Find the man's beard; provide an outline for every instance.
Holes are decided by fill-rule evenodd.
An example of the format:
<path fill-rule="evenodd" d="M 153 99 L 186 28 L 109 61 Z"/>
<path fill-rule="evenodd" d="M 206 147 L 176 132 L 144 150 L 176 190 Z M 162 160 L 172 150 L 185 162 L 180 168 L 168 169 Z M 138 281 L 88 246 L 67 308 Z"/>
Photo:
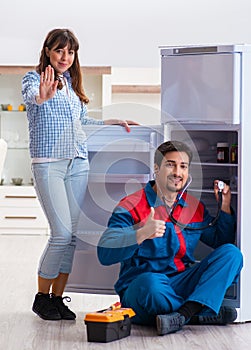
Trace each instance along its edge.
<path fill-rule="evenodd" d="M 179 182 L 177 187 L 176 185 L 175 187 L 175 181 L 173 181 L 173 179 L 177 179 L 175 177 L 171 176 L 167 178 L 167 180 L 168 182 L 170 178 L 171 180 L 172 181 L 170 181 L 172 185 L 171 185 L 167 182 L 166 186 L 166 190 L 168 190 L 168 191 L 173 193 L 177 193 L 181 191 L 183 187 L 182 181 Z M 178 177 L 179 180 L 182 180 L 182 178 Z"/>

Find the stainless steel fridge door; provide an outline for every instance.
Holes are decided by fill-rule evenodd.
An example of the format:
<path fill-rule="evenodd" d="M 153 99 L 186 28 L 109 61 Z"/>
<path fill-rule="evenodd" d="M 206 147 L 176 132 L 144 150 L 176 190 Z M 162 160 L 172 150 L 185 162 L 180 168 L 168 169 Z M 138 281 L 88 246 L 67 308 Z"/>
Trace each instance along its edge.
<path fill-rule="evenodd" d="M 164 138 L 162 125 L 151 126 L 135 126 L 131 128 L 131 132 L 127 133 L 124 128 L 117 126 L 87 126 L 85 129 L 87 133 L 90 165 L 89 181 L 84 205 L 80 219 L 78 232 L 77 243 L 72 272 L 69 277 L 66 289 L 68 291 L 101 294 L 115 294 L 114 285 L 118 277 L 120 265 L 103 266 L 99 263 L 96 252 L 98 241 L 102 233 L 105 229 L 109 218 L 115 206 L 121 198 L 141 188 L 152 178 L 154 153 L 157 146 L 162 143 Z"/>

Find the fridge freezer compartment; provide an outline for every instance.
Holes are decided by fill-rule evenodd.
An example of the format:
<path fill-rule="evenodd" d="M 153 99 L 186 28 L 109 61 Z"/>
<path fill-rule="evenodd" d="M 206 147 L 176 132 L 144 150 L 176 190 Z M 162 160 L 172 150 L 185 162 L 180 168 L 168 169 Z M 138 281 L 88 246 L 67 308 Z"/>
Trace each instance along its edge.
<path fill-rule="evenodd" d="M 89 177 L 89 181 L 93 183 L 120 183 L 124 184 L 128 182 L 136 182 L 144 184 L 148 182 L 150 178 L 149 174 L 113 174 L 105 173 L 107 174 L 97 173 L 90 173 Z"/>
<path fill-rule="evenodd" d="M 149 174 L 151 165 L 149 153 L 133 152 L 130 153 L 126 152 L 109 153 L 107 152 L 89 152 L 90 173 L 120 174 Z"/>
<path fill-rule="evenodd" d="M 241 53 L 231 52 L 233 53 L 212 53 L 184 54 L 176 55 L 174 54 L 162 55 L 161 100 L 161 108 L 162 112 L 161 119 L 162 123 L 177 121 L 182 123 L 191 121 L 200 123 L 213 122 L 232 124 L 240 124 L 241 76 Z"/>
<path fill-rule="evenodd" d="M 76 250 L 74 258 L 73 269 L 69 277 L 66 288 L 66 291 L 71 292 L 85 293 L 96 294 L 116 294 L 114 289 L 114 285 L 118 277 L 119 271 L 119 264 L 108 266 L 103 266 L 99 263 L 96 252 L 96 247 L 93 246 L 93 249 L 88 248 L 81 250 Z"/>
<path fill-rule="evenodd" d="M 144 184 L 134 180 L 133 181 L 104 183 L 105 182 L 93 182 L 89 181 L 88 186 L 85 197 L 85 201 L 83 205 L 82 210 L 79 221 L 79 232 L 84 233 L 85 231 L 89 231 L 97 229 L 99 231 L 104 231 L 107 225 L 107 223 L 115 207 L 119 202 L 123 198 L 133 192 L 140 190 L 144 187 Z"/>
<path fill-rule="evenodd" d="M 151 147 L 155 148 L 156 144 L 161 142 L 164 137 L 163 133 L 163 129 L 161 125 L 130 126 L 131 132 L 126 132 L 124 127 L 119 126 L 115 125 L 110 126 L 104 125 L 85 125 L 85 132 L 87 136 L 88 151 L 117 152 L 149 152 Z"/>
<path fill-rule="evenodd" d="M 96 151 L 103 152 L 149 152 L 150 147 L 148 142 L 137 140 L 139 141 L 124 139 L 126 140 L 112 140 L 112 142 L 110 138 L 109 142 L 106 141 L 106 143 L 102 142 L 96 142 L 96 140 L 90 141 L 88 143 L 88 147 L 89 151 L 94 152 L 98 152 Z"/>

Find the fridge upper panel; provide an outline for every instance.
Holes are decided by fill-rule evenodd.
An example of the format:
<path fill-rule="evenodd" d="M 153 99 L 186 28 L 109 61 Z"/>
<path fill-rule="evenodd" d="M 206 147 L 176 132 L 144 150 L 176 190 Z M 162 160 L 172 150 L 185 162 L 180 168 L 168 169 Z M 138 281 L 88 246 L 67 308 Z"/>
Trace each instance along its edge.
<path fill-rule="evenodd" d="M 162 111 L 161 122 L 163 123 L 176 121 L 180 122 L 219 123 L 240 124 L 241 58 L 241 52 L 227 53 L 209 52 L 205 51 L 200 52 L 175 55 L 174 50 L 166 49 L 168 51 L 162 51 L 161 92 L 161 107 Z M 170 55 L 166 54 L 170 51 Z"/>
<path fill-rule="evenodd" d="M 234 53 L 251 52 L 251 45 L 249 44 L 231 44 L 229 45 L 201 45 L 179 46 L 164 46 L 160 47 L 161 51 L 161 56 L 173 55 L 186 54 L 195 54 L 216 53 Z"/>

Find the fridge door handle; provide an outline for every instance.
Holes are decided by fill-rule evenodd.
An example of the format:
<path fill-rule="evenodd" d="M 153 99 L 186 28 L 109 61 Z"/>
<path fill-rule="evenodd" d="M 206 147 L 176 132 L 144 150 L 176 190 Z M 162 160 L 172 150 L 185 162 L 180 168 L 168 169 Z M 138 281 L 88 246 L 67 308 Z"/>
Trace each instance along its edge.
<path fill-rule="evenodd" d="M 150 146 L 149 148 L 150 152 L 149 156 L 150 174 L 150 178 L 151 180 L 154 176 L 154 158 L 155 150 L 157 146 L 157 136 L 156 132 L 151 132 L 150 135 Z"/>

